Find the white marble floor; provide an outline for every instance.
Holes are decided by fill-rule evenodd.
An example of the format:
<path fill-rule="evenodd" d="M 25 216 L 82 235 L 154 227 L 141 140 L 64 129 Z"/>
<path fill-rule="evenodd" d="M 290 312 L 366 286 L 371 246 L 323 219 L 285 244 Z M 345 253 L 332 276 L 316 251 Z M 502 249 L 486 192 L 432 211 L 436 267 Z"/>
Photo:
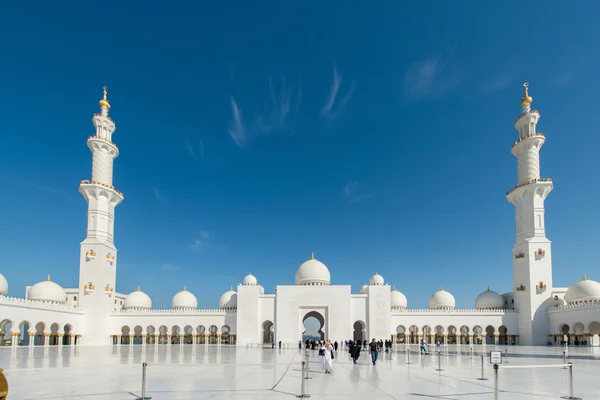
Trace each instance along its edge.
<path fill-rule="evenodd" d="M 228 346 L 164 346 L 49 348 L 0 348 L 0 364 L 9 382 L 9 400 L 71 399 L 94 400 L 133 400 L 140 396 L 143 361 L 147 362 L 147 395 L 156 400 L 210 399 L 292 399 L 300 393 L 302 354 L 296 349 L 249 349 Z M 416 351 L 411 354 L 411 364 L 405 364 L 405 352 L 383 354 L 376 366 L 371 365 L 368 354 L 364 351 L 356 366 L 341 350 L 334 361 L 335 369 L 332 375 L 323 374 L 316 352 L 310 352 L 310 379 L 306 380 L 308 393 L 315 399 L 483 399 L 493 399 L 493 371 L 486 359 L 485 374 L 489 380 L 477 380 L 481 373 L 481 358 L 470 359 L 467 346 L 462 346 L 463 354 L 457 354 L 454 347 L 448 349 L 448 354 L 441 357 L 442 371 L 437 371 L 438 355 L 420 356 Z M 500 369 L 499 376 L 500 399 L 556 399 L 568 394 L 568 370 L 557 368 L 536 369 Z M 580 348 L 569 351 L 574 367 L 574 395 L 587 400 L 600 399 L 600 349 Z M 510 347 L 508 366 L 562 364 L 562 349 Z M 485 351 L 493 350 L 489 345 Z"/>

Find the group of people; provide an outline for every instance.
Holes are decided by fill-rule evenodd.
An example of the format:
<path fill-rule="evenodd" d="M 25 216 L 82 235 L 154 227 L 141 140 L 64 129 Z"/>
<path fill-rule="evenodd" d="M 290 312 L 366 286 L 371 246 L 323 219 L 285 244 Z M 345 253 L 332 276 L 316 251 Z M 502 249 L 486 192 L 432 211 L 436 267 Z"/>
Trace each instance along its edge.
<path fill-rule="evenodd" d="M 344 341 L 353 362 L 356 364 L 360 356 L 360 353 L 363 348 L 370 354 L 372 364 L 376 365 L 379 353 L 385 348 L 386 353 L 391 347 L 391 341 L 377 341 L 374 337 L 371 342 L 367 344 L 367 341 Z M 324 341 L 312 340 L 306 340 L 304 343 L 300 341 L 298 347 L 300 350 L 303 346 L 307 349 L 319 349 L 319 356 L 323 357 L 322 362 L 322 367 L 326 374 L 330 374 L 333 370 L 333 361 L 336 357 L 339 346 L 337 341 L 333 342 L 328 339 Z"/>

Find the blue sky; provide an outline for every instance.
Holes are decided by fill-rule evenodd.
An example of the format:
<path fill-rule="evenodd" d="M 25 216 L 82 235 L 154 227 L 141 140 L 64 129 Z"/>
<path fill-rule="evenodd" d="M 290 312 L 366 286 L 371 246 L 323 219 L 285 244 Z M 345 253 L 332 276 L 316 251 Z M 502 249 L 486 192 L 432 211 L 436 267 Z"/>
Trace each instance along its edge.
<path fill-rule="evenodd" d="M 407 296 L 410 307 L 421 308 L 440 284 L 455 295 L 458 307 L 469 308 L 487 285 L 500 292 L 512 291 L 511 250 L 515 238 L 514 207 L 505 200 L 505 192 L 516 184 L 516 160 L 510 153 L 523 82 L 529 80 L 535 108 L 542 112 L 538 129 L 548 137 L 541 154 L 542 176 L 554 178 L 555 190 L 546 201 L 547 236 L 553 241 L 554 285 L 567 287 L 586 273 L 600 280 L 597 255 L 599 145 L 597 101 L 600 40 L 596 22 L 600 7 L 597 2 L 506 2 L 501 5 L 471 1 L 395 2 L 224 2 L 187 4 L 131 1 L 64 5 L 7 3 L 0 18 L 3 57 L 0 66 L 0 115 L 3 144 L 0 148 L 3 259 L 1 273 L 8 278 L 11 296 L 24 296 L 24 286 L 44 279 L 48 273 L 63 287 L 77 285 L 79 246 L 85 235 L 86 203 L 77 191 L 80 180 L 91 177 L 91 156 L 86 144 L 104 84 L 108 86 L 120 157 L 115 161 L 114 184 L 126 196 L 116 213 L 116 244 L 119 250 L 118 291 L 126 294 L 140 286 L 153 298 L 155 308 L 169 308 L 172 296 L 185 286 L 198 296 L 200 307 L 217 307 L 219 295 L 251 271 L 271 294 L 276 284 L 293 284 L 295 270 L 312 252 L 330 268 L 333 284 L 351 284 L 354 292 L 377 271 Z"/>

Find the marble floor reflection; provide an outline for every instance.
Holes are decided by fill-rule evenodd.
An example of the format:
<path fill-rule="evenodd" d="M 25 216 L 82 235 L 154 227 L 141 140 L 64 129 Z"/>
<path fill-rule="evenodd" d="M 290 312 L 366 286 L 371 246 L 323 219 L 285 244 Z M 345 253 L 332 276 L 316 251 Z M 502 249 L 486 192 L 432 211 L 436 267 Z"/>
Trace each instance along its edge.
<path fill-rule="evenodd" d="M 222 346 L 196 346 L 162 345 L 158 346 L 15 348 L 0 348 L 0 366 L 9 380 L 9 400 L 81 399 L 133 400 L 140 396 L 143 361 L 147 363 L 147 395 L 156 400 L 209 399 L 291 399 L 300 394 L 302 353 L 296 349 L 250 349 Z M 372 365 L 366 352 L 362 353 L 358 364 L 353 364 L 345 351 L 340 351 L 334 361 L 335 371 L 330 375 L 323 374 L 317 352 L 309 352 L 310 370 L 306 388 L 312 399 L 493 399 L 492 367 L 485 358 L 484 373 L 489 380 L 477 380 L 481 373 L 481 359 L 478 352 L 494 350 L 492 346 L 476 349 L 472 359 L 467 346 L 446 348 L 439 360 L 437 354 L 421 356 L 415 346 L 408 365 L 404 350 L 392 353 L 382 353 L 376 365 Z M 556 399 L 568 394 L 568 370 L 557 368 L 537 369 L 499 369 L 500 399 Z M 574 395 L 585 399 L 600 399 L 600 348 L 573 348 L 568 351 L 574 366 Z M 562 349 L 555 347 L 514 347 L 509 347 L 508 366 L 562 364 Z M 440 361 L 442 371 L 436 371 Z"/>

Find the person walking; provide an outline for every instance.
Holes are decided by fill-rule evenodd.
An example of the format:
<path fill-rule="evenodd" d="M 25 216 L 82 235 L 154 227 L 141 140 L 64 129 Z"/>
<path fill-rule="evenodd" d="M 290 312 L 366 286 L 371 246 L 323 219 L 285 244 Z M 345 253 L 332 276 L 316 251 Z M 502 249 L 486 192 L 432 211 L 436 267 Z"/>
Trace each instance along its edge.
<path fill-rule="evenodd" d="M 380 349 L 379 343 L 377 342 L 375 338 L 374 337 L 369 345 L 369 352 L 371 356 L 372 364 L 376 365 L 377 360 L 378 356 L 378 353 Z"/>
<path fill-rule="evenodd" d="M 324 368 L 326 374 L 331 374 L 332 369 L 333 371 L 332 357 L 334 349 L 329 339 L 323 344 L 323 345 L 321 349 L 324 351 L 323 360 L 323 370 Z"/>
<path fill-rule="evenodd" d="M 426 355 L 427 353 L 426 344 L 423 339 L 422 339 L 420 343 L 420 350 L 421 354 L 422 354 Z"/>
<path fill-rule="evenodd" d="M 338 343 L 336 340 L 333 345 L 334 347 L 334 351 L 337 352 L 338 348 Z"/>
<path fill-rule="evenodd" d="M 351 350 L 351 356 L 354 364 L 356 364 L 358 359 L 360 355 L 361 347 L 360 345 L 356 346 L 353 346 Z"/>

